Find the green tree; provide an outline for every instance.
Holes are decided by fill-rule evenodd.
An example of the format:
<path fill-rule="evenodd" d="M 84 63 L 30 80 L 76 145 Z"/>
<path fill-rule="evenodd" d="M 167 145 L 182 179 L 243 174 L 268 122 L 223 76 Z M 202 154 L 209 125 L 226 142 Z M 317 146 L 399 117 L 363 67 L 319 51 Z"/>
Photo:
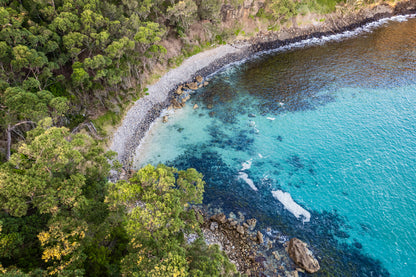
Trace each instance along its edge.
<path fill-rule="evenodd" d="M 182 0 L 184 1 L 180 1 L 167 9 L 167 13 L 170 19 L 171 17 L 172 21 L 172 22 L 185 31 L 187 31 L 189 27 L 196 19 L 198 7 L 197 6 L 193 0 Z"/>
<path fill-rule="evenodd" d="M 98 217 L 100 211 L 96 212 L 92 209 L 94 203 L 102 203 L 104 186 L 110 167 L 107 161 L 110 156 L 104 154 L 103 150 L 88 136 L 71 134 L 67 128 L 48 127 L 53 122 L 49 119 L 44 121 L 35 129 L 29 132 L 26 141 L 19 146 L 18 152 L 12 155 L 9 162 L 3 164 L 0 168 L 0 208 L 8 215 L 9 221 L 13 218 L 26 218 L 36 213 L 42 218 L 44 214 L 49 218 L 46 225 L 42 225 L 29 233 L 25 233 L 8 231 L 5 235 L 8 240 L 0 240 L 0 250 L 5 248 L 10 243 L 17 245 L 21 244 L 25 237 L 37 237 L 40 243 L 38 247 L 42 249 L 41 257 L 37 257 L 43 260 L 43 266 L 48 268 L 50 274 L 78 275 L 84 273 L 83 264 L 86 259 L 84 252 L 87 238 L 91 240 L 101 228 L 95 227 L 105 221 L 107 213 Z M 19 260 L 19 253 L 11 253 L 14 260 Z M 97 218 L 100 223 L 94 222 L 90 217 Z M 102 204 L 101 210 L 106 210 L 106 206 Z"/>
<path fill-rule="evenodd" d="M 271 7 L 273 17 L 281 22 L 282 22 L 286 21 L 292 17 L 297 15 L 297 8 L 296 3 L 292 0 L 272 0 L 270 4 L 270 9 Z"/>
<path fill-rule="evenodd" d="M 119 211 L 124 218 L 125 226 L 130 239 L 128 250 L 129 252 L 122 261 L 122 272 L 124 276 L 230 276 L 235 272 L 235 268 L 218 248 L 205 246 L 200 229 L 200 224 L 195 215 L 195 211 L 191 208 L 191 204 L 197 204 L 202 202 L 202 198 L 204 182 L 201 174 L 194 169 L 188 169 L 184 171 L 179 171 L 175 168 L 162 165 L 155 167 L 148 165 L 134 174 L 129 181 L 122 180 L 109 186 L 107 201 L 114 211 Z M 189 243 L 185 240 L 184 234 L 199 234 L 200 239 L 193 243 Z M 201 258 L 206 254 L 207 259 Z"/>

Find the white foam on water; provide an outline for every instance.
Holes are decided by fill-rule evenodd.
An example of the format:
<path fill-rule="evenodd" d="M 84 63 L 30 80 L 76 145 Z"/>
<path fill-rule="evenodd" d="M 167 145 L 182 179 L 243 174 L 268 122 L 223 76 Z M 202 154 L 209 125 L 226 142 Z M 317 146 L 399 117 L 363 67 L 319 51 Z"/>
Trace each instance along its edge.
<path fill-rule="evenodd" d="M 258 191 L 257 187 L 254 184 L 253 179 L 252 181 L 249 177 L 248 179 L 248 174 L 244 172 L 239 172 L 238 174 L 238 178 L 241 179 L 243 179 L 254 191 Z"/>
<path fill-rule="evenodd" d="M 290 194 L 291 193 L 280 191 L 282 190 L 278 190 L 276 191 L 272 191 L 272 195 L 280 202 L 283 204 L 286 209 L 290 212 L 298 219 L 302 216 L 303 218 L 302 222 L 309 222 L 311 217 L 311 213 L 306 210 L 294 201 Z"/>
<path fill-rule="evenodd" d="M 274 121 L 275 119 L 276 118 L 268 117 L 266 118 L 269 120 Z"/>
<path fill-rule="evenodd" d="M 242 167 L 241 171 L 243 171 L 251 168 L 252 163 L 252 159 L 251 159 L 247 161 L 243 163 L 242 162 Z"/>
<path fill-rule="evenodd" d="M 263 156 L 263 155 L 259 153 L 258 154 L 259 158 L 261 158 L 262 160 Z"/>

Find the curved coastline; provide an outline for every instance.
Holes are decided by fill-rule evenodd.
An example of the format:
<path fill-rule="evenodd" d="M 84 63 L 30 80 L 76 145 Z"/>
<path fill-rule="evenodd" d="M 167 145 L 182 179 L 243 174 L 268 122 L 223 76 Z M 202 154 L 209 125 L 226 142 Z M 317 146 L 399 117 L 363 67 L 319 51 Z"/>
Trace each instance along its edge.
<path fill-rule="evenodd" d="M 179 85 L 189 82 L 198 75 L 206 77 L 218 71 L 225 66 L 247 59 L 258 53 L 275 49 L 295 43 L 315 38 L 320 38 L 353 30 L 372 22 L 398 15 L 412 14 L 416 12 L 416 0 L 398 2 L 394 7 L 387 4 L 381 4 L 346 15 L 330 14 L 325 16 L 326 20 L 318 24 L 310 24 L 299 27 L 292 27 L 278 32 L 260 33 L 251 39 L 221 46 L 195 55 L 187 59 L 178 67 L 169 71 L 156 83 L 148 87 L 148 95 L 136 101 L 134 105 L 128 110 L 121 124 L 117 129 L 112 138 L 110 149 L 118 153 L 118 159 L 125 169 L 130 169 L 132 156 L 154 120 L 160 116 L 163 109 L 168 107 L 176 89 Z"/>

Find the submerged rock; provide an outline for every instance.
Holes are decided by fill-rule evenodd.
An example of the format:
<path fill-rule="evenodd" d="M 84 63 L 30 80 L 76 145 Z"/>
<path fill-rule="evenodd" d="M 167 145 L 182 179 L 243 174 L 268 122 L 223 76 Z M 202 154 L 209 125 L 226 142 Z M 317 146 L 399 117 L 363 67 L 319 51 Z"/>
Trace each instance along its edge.
<path fill-rule="evenodd" d="M 250 229 L 251 230 L 253 230 L 255 228 L 257 221 L 255 218 L 250 218 L 252 219 L 248 219 L 246 222 Z"/>
<path fill-rule="evenodd" d="M 293 238 L 289 241 L 288 252 L 291 259 L 300 267 L 310 273 L 314 273 L 318 271 L 320 268 L 319 262 L 312 256 L 312 252 L 308 249 L 307 244 L 297 238 Z"/>
<path fill-rule="evenodd" d="M 168 122 L 168 116 L 163 116 L 162 120 L 164 124 L 165 123 Z"/>

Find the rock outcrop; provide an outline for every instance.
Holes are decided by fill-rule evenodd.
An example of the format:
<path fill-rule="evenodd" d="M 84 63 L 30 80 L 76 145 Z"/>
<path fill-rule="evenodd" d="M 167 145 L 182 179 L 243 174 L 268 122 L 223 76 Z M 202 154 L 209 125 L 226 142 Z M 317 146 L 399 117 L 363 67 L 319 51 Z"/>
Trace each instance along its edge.
<path fill-rule="evenodd" d="M 258 246 L 257 241 L 252 239 L 253 235 L 256 238 L 255 234 L 251 233 L 248 229 L 249 225 L 245 222 L 238 221 L 236 218 L 227 217 L 224 213 L 219 213 L 210 217 L 206 217 L 203 227 L 203 231 L 207 244 L 215 243 L 219 244 L 221 249 L 224 250 L 227 255 L 236 266 L 237 270 L 241 273 L 258 276 L 264 270 L 263 263 L 264 258 L 257 251 Z M 257 221 L 254 219 L 249 219 L 251 223 Z"/>
<path fill-rule="evenodd" d="M 317 272 L 320 268 L 319 262 L 313 257 L 312 253 L 308 248 L 306 243 L 297 238 L 292 238 L 289 242 L 288 248 L 288 252 L 290 257 L 298 266 L 310 273 L 313 273 Z"/>

